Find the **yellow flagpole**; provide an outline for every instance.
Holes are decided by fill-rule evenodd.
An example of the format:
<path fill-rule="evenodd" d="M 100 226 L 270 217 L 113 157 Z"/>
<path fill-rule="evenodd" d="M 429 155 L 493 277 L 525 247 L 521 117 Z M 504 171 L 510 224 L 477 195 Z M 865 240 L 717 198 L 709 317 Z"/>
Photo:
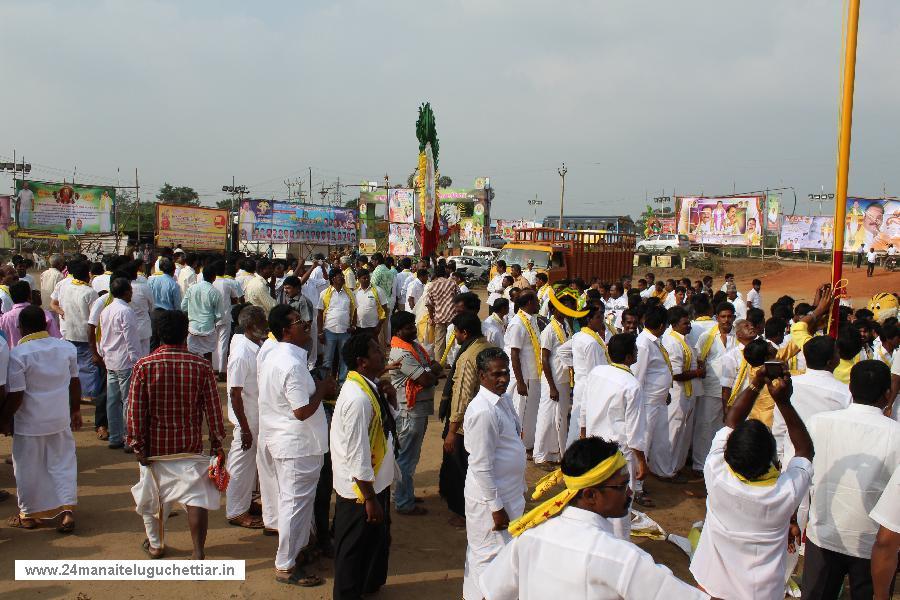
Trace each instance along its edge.
<path fill-rule="evenodd" d="M 842 277 L 844 242 L 844 235 L 846 227 L 846 207 L 849 171 L 856 59 L 858 25 L 860 6 L 860 0 L 847 0 L 845 52 L 843 67 L 842 90 L 835 198 L 832 274 L 832 289 L 838 290 Z M 837 336 L 839 302 L 835 301 L 829 322 L 829 334 L 833 337 Z"/>

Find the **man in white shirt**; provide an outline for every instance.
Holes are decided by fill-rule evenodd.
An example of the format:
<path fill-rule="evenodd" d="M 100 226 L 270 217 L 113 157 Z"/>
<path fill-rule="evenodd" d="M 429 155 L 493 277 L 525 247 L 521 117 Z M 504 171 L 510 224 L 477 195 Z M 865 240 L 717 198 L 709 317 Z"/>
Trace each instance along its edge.
<path fill-rule="evenodd" d="M 706 367 L 706 377 L 702 379 L 702 390 L 696 401 L 692 442 L 692 459 L 694 472 L 702 475 L 706 459 L 715 433 L 723 426 L 724 410 L 722 400 L 722 361 L 725 356 L 736 344 L 736 337 L 733 331 L 734 318 L 734 306 L 724 301 L 716 309 L 716 324 L 698 339 L 696 346 L 699 360 L 704 360 Z"/>
<path fill-rule="evenodd" d="M 542 361 L 540 403 L 537 418 L 535 442 L 533 457 L 535 465 L 545 469 L 553 470 L 559 464 L 565 451 L 568 434 L 568 417 L 571 404 L 572 380 L 571 367 L 562 361 L 559 350 L 572 336 L 572 321 L 554 306 L 550 322 L 540 334 Z M 570 310 L 576 309 L 576 299 L 571 296 L 563 296 L 559 301 Z"/>
<path fill-rule="evenodd" d="M 416 306 L 424 294 L 425 285 L 428 281 L 428 273 L 427 269 L 422 268 L 417 270 L 415 277 L 411 277 L 408 281 L 406 286 L 405 297 L 403 305 L 405 310 L 409 312 L 414 312 Z"/>
<path fill-rule="evenodd" d="M 577 441 L 566 451 L 560 471 L 566 490 L 521 519 L 522 525 L 515 524 L 517 536 L 502 550 L 480 577 L 481 589 L 486 600 L 544 600 L 551 598 L 570 600 L 622 599 L 641 600 L 652 598 L 695 599 L 709 598 L 706 594 L 678 580 L 666 567 L 655 564 L 652 557 L 628 540 L 621 540 L 612 535 L 612 521 L 627 518 L 631 501 L 624 459 L 614 443 L 592 437 Z"/>
<path fill-rule="evenodd" d="M 97 329 L 97 351 L 103 359 L 107 372 L 107 413 L 110 449 L 123 448 L 125 431 L 124 415 L 127 408 L 128 396 L 133 366 L 141 357 L 140 341 L 135 313 L 128 304 L 132 298 L 132 286 L 126 278 L 116 278 L 110 284 L 110 294 L 112 301 L 101 312 Z"/>
<path fill-rule="evenodd" d="M 268 327 L 265 313 L 259 307 L 249 306 L 241 310 L 238 321 L 243 333 L 234 335 L 231 341 L 227 368 L 228 418 L 234 427 L 232 444 L 228 455 L 227 470 L 231 477 L 226 492 L 226 517 L 230 524 L 253 529 L 263 528 L 262 520 L 250 514 L 253 490 L 256 486 L 259 431 L 258 381 L 257 356 L 262 340 L 266 338 Z M 260 477 L 261 489 L 269 489 L 264 478 Z M 271 502 L 265 507 L 269 511 L 277 499 L 265 498 Z"/>
<path fill-rule="evenodd" d="M 317 311 L 317 328 L 320 344 L 324 344 L 324 354 L 322 367 L 325 371 L 330 373 L 334 371 L 334 361 L 338 360 L 337 371 L 337 379 L 341 386 L 347 375 L 347 365 L 340 359 L 344 346 L 349 339 L 356 325 L 356 314 L 355 303 L 352 291 L 346 288 L 342 272 L 334 268 L 329 274 L 329 286 L 323 290 L 317 299 L 316 307 Z"/>
<path fill-rule="evenodd" d="M 244 282 L 244 291 L 245 301 L 255 306 L 259 306 L 268 313 L 277 303 L 273 296 L 269 281 L 272 276 L 273 266 L 271 262 L 266 259 L 262 259 L 257 263 L 255 273 Z"/>
<path fill-rule="evenodd" d="M 757 279 L 752 279 L 752 289 L 747 293 L 746 304 L 748 308 L 756 308 L 764 310 L 764 308 L 760 292 L 761 288 L 761 280 Z"/>
<path fill-rule="evenodd" d="M 512 376 L 510 382 L 509 391 L 513 398 L 524 433 L 524 443 L 529 452 L 533 449 L 535 436 L 537 416 L 540 400 L 540 332 L 536 317 L 539 308 L 535 292 L 527 292 L 520 295 L 515 304 L 517 313 L 511 317 L 504 338 L 504 347 L 510 359 Z"/>
<path fill-rule="evenodd" d="M 214 370 L 217 374 L 220 382 L 224 376 L 227 380 L 228 359 L 232 327 L 232 307 L 237 304 L 242 294 L 241 288 L 236 283 L 233 276 L 226 276 L 226 265 L 224 261 L 218 260 L 205 267 L 216 271 L 216 278 L 213 282 L 213 287 L 219 292 L 221 300 L 221 317 L 216 323 L 215 329 L 216 337 L 216 345 L 211 357 Z"/>
<path fill-rule="evenodd" d="M 875 267 L 877 263 L 877 254 L 874 247 L 870 247 L 866 255 L 867 261 L 867 277 L 873 277 Z"/>
<path fill-rule="evenodd" d="M 726 296 L 728 301 L 734 306 L 736 319 L 739 320 L 746 319 L 747 313 L 747 304 L 742 300 L 738 294 L 736 285 L 733 282 L 726 284 Z"/>
<path fill-rule="evenodd" d="M 894 469 L 893 474 L 878 502 L 869 514 L 871 518 L 880 525 L 875 544 L 872 551 L 871 568 L 875 600 L 886 600 L 890 599 L 898 564 L 898 556 L 900 556 L 900 504 L 897 500 L 900 496 L 900 465 Z"/>
<path fill-rule="evenodd" d="M 537 272 L 534 268 L 534 260 L 529 260 L 527 264 L 527 268 L 523 271 L 522 270 L 522 275 L 531 286 L 535 286 L 537 281 Z"/>
<path fill-rule="evenodd" d="M 506 275 L 507 266 L 504 260 L 498 260 L 495 264 L 496 273 L 487 286 L 488 298 L 487 303 L 490 310 L 493 305 L 495 300 L 503 296 L 504 288 L 503 282 Z"/>
<path fill-rule="evenodd" d="M 197 270 L 200 264 L 200 257 L 192 253 L 184 255 L 184 263 L 181 269 L 177 275 L 177 280 L 183 297 L 186 295 L 189 288 L 198 282 Z"/>
<path fill-rule="evenodd" d="M 792 517 L 798 505 L 809 489 L 813 473 L 813 443 L 801 419 L 792 406 L 790 376 L 770 380 L 763 369 L 755 371 L 750 385 L 741 392 L 727 414 L 725 426 L 716 434 L 704 470 L 707 492 L 707 514 L 698 546 L 692 557 L 690 569 L 699 585 L 714 598 L 783 598 L 786 566 L 785 542 L 795 540 L 789 537 Z M 763 386 L 767 389 L 784 417 L 796 454 L 783 471 L 779 470 L 774 436 L 762 422 L 747 418 Z"/>
<path fill-rule="evenodd" d="M 509 312 L 510 306 L 509 300 L 504 298 L 500 298 L 494 301 L 493 309 L 488 316 L 482 323 L 482 332 L 487 341 L 496 346 L 503 347 L 506 330 L 506 318 Z"/>
<path fill-rule="evenodd" d="M 51 302 L 51 296 L 57 284 L 64 279 L 62 272 L 65 266 L 64 258 L 59 254 L 55 254 L 50 257 L 50 267 L 41 274 L 39 290 L 40 289 L 43 306 L 49 307 Z M 59 316 L 53 313 L 57 321 Z"/>
<path fill-rule="evenodd" d="M 328 432 L 322 397 L 335 391 L 333 378 L 315 383 L 308 371 L 306 351 L 302 348 L 309 340 L 309 327 L 289 305 L 278 305 L 269 313 L 269 327 L 278 344 L 258 367 L 260 435 L 264 459 L 274 464 L 277 486 L 278 519 L 278 548 L 275 560 L 276 581 L 307 587 L 319 585 L 325 581 L 317 575 L 306 573 L 296 565 L 296 557 L 309 541 L 316 489 L 325 454 L 328 450 Z"/>
<path fill-rule="evenodd" d="M 402 309 L 406 310 L 405 305 L 407 287 L 410 281 L 415 278 L 415 274 L 411 271 L 412 262 L 409 257 L 404 257 L 399 262 L 399 268 L 400 270 L 394 279 L 391 308 L 398 306 Z"/>
<path fill-rule="evenodd" d="M 112 272 L 120 267 L 123 258 L 116 255 L 108 255 L 103 262 L 105 269 L 104 273 L 94 276 L 90 283 L 92 288 L 99 294 L 109 291 Z"/>
<path fill-rule="evenodd" d="M 666 449 L 661 448 L 651 456 L 650 470 L 659 477 L 677 482 L 686 482 L 679 472 L 687 458 L 693 431 L 693 418 L 695 398 L 702 390 L 702 379 L 706 374 L 703 361 L 698 361 L 697 349 L 690 345 L 686 338 L 690 334 L 692 326 L 688 313 L 683 307 L 675 306 L 668 311 L 670 330 L 662 336 L 662 343 L 669 357 L 673 373 L 673 381 L 670 391 L 671 401 L 667 408 L 668 437 L 654 441 L 665 445 Z"/>
<path fill-rule="evenodd" d="M 817 413 L 810 421 L 810 434 L 816 446 L 815 472 L 806 543 L 802 590 L 803 598 L 837 598 L 845 576 L 849 576 L 851 595 L 855 598 L 873 597 L 870 559 L 879 524 L 868 515 L 884 491 L 893 471 L 900 462 L 900 424 L 884 415 L 883 410 L 890 404 L 890 370 L 883 362 L 864 359 L 851 368 L 849 388 L 854 402 L 845 409 Z"/>
<path fill-rule="evenodd" d="M 139 262 L 133 261 L 121 267 L 121 272 L 127 275 L 132 287 L 132 298 L 129 305 L 135 313 L 139 343 L 139 353 L 141 358 L 150 354 L 150 343 L 152 335 L 152 322 L 151 315 L 154 309 L 154 298 L 146 279 L 139 275 Z"/>
<path fill-rule="evenodd" d="M 44 311 L 39 307 L 32 305 L 24 308 L 18 318 L 23 336 L 18 345 L 10 351 L 2 343 L 0 350 L 0 380 L 6 388 L 6 397 L 0 413 L 0 432 L 12 436 L 12 458 L 18 498 L 18 513 L 7 522 L 10 526 L 31 529 L 37 526 L 39 521 L 61 518 L 57 530 L 64 533 L 72 532 L 75 525 L 73 513 L 77 500 L 77 462 L 73 431 L 81 428 L 80 402 L 81 398 L 75 349 L 70 343 L 48 336 Z"/>
<path fill-rule="evenodd" d="M 667 326 L 668 317 L 666 311 L 660 307 L 652 307 L 644 315 L 644 328 L 636 339 L 637 351 L 636 362 L 632 370 L 643 392 L 648 439 L 647 452 L 649 464 L 664 464 L 668 459 L 668 425 L 667 410 L 673 378 L 672 366 L 667 352 L 660 339 Z M 642 482 L 635 482 L 635 502 L 643 506 L 650 505 L 649 500 L 644 496 Z"/>
<path fill-rule="evenodd" d="M 395 388 L 388 382 L 378 380 L 385 368 L 385 354 L 375 338 L 364 333 L 348 339 L 341 355 L 350 371 L 337 399 L 331 424 L 330 443 L 334 487 L 336 494 L 334 522 L 335 538 L 335 568 L 333 598 L 361 598 L 363 593 L 375 593 L 386 582 L 390 547 L 390 519 L 388 513 L 390 498 L 390 486 L 395 477 L 396 465 L 393 452 L 396 429 L 394 416 L 397 406 Z"/>
<path fill-rule="evenodd" d="M 93 361 L 93 357 L 88 340 L 88 320 L 91 306 L 99 295 L 89 286 L 89 266 L 87 262 L 73 261 L 67 266 L 72 279 L 64 280 L 58 284 L 57 298 L 59 307 L 64 324 L 63 337 L 75 346 L 78 354 L 79 378 L 85 400 L 94 399 L 98 389 L 99 372 Z"/>
<path fill-rule="evenodd" d="M 462 597 L 466 600 L 480 600 L 485 596 L 478 583 L 482 573 L 511 537 L 507 529 L 510 522 L 522 516 L 525 506 L 525 471 L 526 459 L 519 418 L 506 390 L 511 378 L 509 359 L 500 348 L 489 348 L 482 351 L 476 359 L 481 386 L 479 392 L 466 408 L 463 424 L 465 449 L 469 452 L 469 461 L 465 484 L 467 546 Z"/>
<path fill-rule="evenodd" d="M 370 282 L 370 273 L 366 269 L 361 269 L 356 277 L 359 286 L 355 291 L 351 291 L 354 295 L 354 302 L 356 309 L 357 328 L 362 332 L 376 335 L 381 331 L 389 311 L 387 300 L 381 296 L 381 292 L 377 286 L 372 286 Z"/>
<path fill-rule="evenodd" d="M 587 382 L 589 375 L 596 366 L 608 364 L 609 360 L 606 342 L 609 337 L 605 327 L 605 312 L 601 302 L 600 306 L 592 305 L 588 308 L 588 314 L 580 319 L 581 330 L 573 335 L 570 341 L 561 348 L 561 354 L 565 355 L 568 346 L 574 377 L 573 400 L 570 421 L 567 438 L 567 447 L 573 443 L 579 437 L 580 429 L 585 426 L 585 418 L 584 405 L 587 400 L 586 396 Z"/>
<path fill-rule="evenodd" d="M 814 415 L 823 412 L 845 409 L 850 405 L 852 400 L 848 385 L 837 380 L 833 375 L 834 370 L 840 361 L 835 340 L 829 336 L 815 336 L 804 346 L 803 353 L 806 359 L 807 368 L 806 373 L 792 377 L 793 389 L 791 404 L 807 426 Z M 794 455 L 794 449 L 788 437 L 786 425 L 780 411 L 775 410 L 772 432 L 776 439 L 782 463 L 787 464 Z M 805 526 L 805 520 L 800 519 L 801 528 Z"/>
<path fill-rule="evenodd" d="M 628 298 L 623 292 L 621 284 L 615 283 L 610 284 L 610 298 L 605 304 L 607 319 L 611 319 L 617 331 L 621 329 L 621 324 L 622 314 L 624 310 L 628 309 Z"/>
<path fill-rule="evenodd" d="M 592 391 L 585 400 L 583 416 L 584 426 L 582 437 L 598 436 L 616 443 L 627 461 L 632 488 L 646 477 L 648 469 L 645 453 L 648 445 L 648 435 L 645 416 L 646 409 L 641 388 L 631 369 L 637 360 L 637 349 L 635 337 L 630 334 L 617 334 L 611 338 L 607 347 L 610 362 L 594 367 L 587 378 L 586 387 Z M 611 519 L 613 535 L 626 541 L 630 539 L 630 515 Z"/>

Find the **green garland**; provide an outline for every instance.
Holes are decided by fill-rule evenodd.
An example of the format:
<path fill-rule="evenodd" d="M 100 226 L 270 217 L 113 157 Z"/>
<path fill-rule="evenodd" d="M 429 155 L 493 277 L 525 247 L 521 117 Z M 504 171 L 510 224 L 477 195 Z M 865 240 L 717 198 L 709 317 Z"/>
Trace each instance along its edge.
<path fill-rule="evenodd" d="M 419 142 L 419 153 L 424 152 L 426 144 L 430 143 L 431 145 L 435 168 L 436 171 L 438 166 L 439 147 L 439 143 L 436 132 L 436 120 L 432 109 L 429 102 L 425 102 L 418 108 L 418 118 L 416 124 L 416 136 Z"/>

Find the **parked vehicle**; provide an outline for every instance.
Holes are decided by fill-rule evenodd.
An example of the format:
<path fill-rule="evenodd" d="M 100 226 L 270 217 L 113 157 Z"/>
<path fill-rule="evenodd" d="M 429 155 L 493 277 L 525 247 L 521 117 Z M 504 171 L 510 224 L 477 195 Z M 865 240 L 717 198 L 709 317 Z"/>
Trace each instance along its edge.
<path fill-rule="evenodd" d="M 588 280 L 596 275 L 607 282 L 632 275 L 635 235 L 601 231 L 574 231 L 544 228 L 517 230 L 513 241 L 506 244 L 497 258 L 505 261 L 507 265 L 518 264 L 524 267 L 532 260 L 537 271 L 547 273 L 551 283 L 565 279 L 583 278 Z"/>
<path fill-rule="evenodd" d="M 490 268 L 490 262 L 485 259 L 469 256 L 456 256 L 448 260 L 455 263 L 457 272 L 464 274 L 467 280 L 475 281 L 485 279 Z"/>
<path fill-rule="evenodd" d="M 462 247 L 461 256 L 468 257 L 472 257 L 486 259 L 490 262 L 499 254 L 500 249 L 492 247 L 478 246 L 471 246 L 467 245 Z"/>
<path fill-rule="evenodd" d="M 690 244 L 688 236 L 683 234 L 656 234 L 637 242 L 637 252 L 642 253 L 659 253 L 686 252 L 690 251 Z"/>

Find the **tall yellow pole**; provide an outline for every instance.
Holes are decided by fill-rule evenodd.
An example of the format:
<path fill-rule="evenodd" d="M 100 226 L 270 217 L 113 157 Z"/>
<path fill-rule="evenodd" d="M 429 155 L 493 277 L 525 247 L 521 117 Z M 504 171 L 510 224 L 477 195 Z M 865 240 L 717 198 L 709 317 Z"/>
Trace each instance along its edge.
<path fill-rule="evenodd" d="M 835 191 L 834 232 L 832 268 L 832 289 L 837 288 L 842 276 L 844 241 L 844 236 L 846 225 L 846 207 L 850 158 L 853 104 L 860 0 L 847 0 L 845 52 L 843 68 L 843 82 L 840 116 L 840 128 L 838 142 L 838 153 L 836 187 Z M 834 302 L 829 322 L 829 334 L 833 337 L 837 337 L 837 330 L 839 302 Z"/>

